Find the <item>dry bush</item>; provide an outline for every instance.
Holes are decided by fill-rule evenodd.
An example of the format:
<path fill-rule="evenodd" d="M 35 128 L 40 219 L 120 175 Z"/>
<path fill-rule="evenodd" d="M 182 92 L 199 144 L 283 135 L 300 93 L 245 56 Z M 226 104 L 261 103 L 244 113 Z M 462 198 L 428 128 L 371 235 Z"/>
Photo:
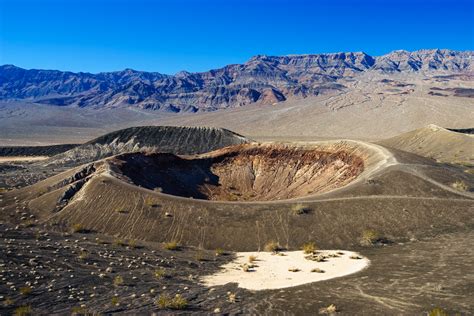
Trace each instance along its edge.
<path fill-rule="evenodd" d="M 78 259 L 83 260 L 87 259 L 88 257 L 88 253 L 85 251 L 81 251 L 78 257 Z"/>
<path fill-rule="evenodd" d="M 120 299 L 118 297 L 114 296 L 111 300 L 111 304 L 114 306 L 119 306 L 120 304 Z"/>
<path fill-rule="evenodd" d="M 119 275 L 115 277 L 113 281 L 113 284 L 116 286 L 120 286 L 124 284 L 124 280 L 122 276 Z"/>
<path fill-rule="evenodd" d="M 21 306 L 17 308 L 16 308 L 13 315 L 18 316 L 24 316 L 33 315 L 33 311 L 31 307 L 32 306 Z"/>
<path fill-rule="evenodd" d="M 128 214 L 129 213 L 126 209 L 120 208 L 121 209 L 117 209 L 116 212 L 120 214 Z"/>
<path fill-rule="evenodd" d="M 288 271 L 293 272 L 297 272 L 302 271 L 300 269 L 295 267 L 292 267 L 288 269 Z"/>
<path fill-rule="evenodd" d="M 269 241 L 264 247 L 264 251 L 269 252 L 277 252 L 282 250 L 282 248 L 279 243 L 274 241 Z"/>
<path fill-rule="evenodd" d="M 332 304 L 328 306 L 320 309 L 319 312 L 319 314 L 327 314 L 331 315 L 335 314 L 338 311 L 336 306 L 333 304 Z"/>
<path fill-rule="evenodd" d="M 249 263 L 252 263 L 257 260 L 257 256 L 253 255 L 250 255 L 248 258 Z"/>
<path fill-rule="evenodd" d="M 469 188 L 467 184 L 463 181 L 462 180 L 458 180 L 451 184 L 451 186 L 456 190 L 465 192 L 469 190 Z"/>
<path fill-rule="evenodd" d="M 29 286 L 25 286 L 27 287 L 21 287 L 19 290 L 20 294 L 27 296 L 27 295 L 31 294 L 32 290 L 33 289 Z"/>
<path fill-rule="evenodd" d="M 119 238 L 118 238 L 114 240 L 114 245 L 123 247 L 127 245 L 125 241 Z"/>
<path fill-rule="evenodd" d="M 137 241 L 134 239 L 130 239 L 128 242 L 128 247 L 132 248 L 130 249 L 135 249 L 137 246 Z"/>
<path fill-rule="evenodd" d="M 156 269 L 154 272 L 154 274 L 155 278 L 160 279 L 164 278 L 166 275 L 166 271 L 164 269 L 160 268 L 161 269 Z"/>
<path fill-rule="evenodd" d="M 439 308 L 436 308 L 432 309 L 429 313 L 428 311 L 428 316 L 448 316 L 448 315 L 443 309 Z"/>
<path fill-rule="evenodd" d="M 215 251 L 215 255 L 217 256 L 221 256 L 225 254 L 225 251 L 221 248 L 217 248 Z"/>
<path fill-rule="evenodd" d="M 317 273 L 324 273 L 325 271 L 319 268 L 314 268 L 310 270 L 312 271 L 310 272 Z"/>
<path fill-rule="evenodd" d="M 292 213 L 295 215 L 300 215 L 307 214 L 311 212 L 311 209 L 309 207 L 302 204 L 297 204 L 292 207 Z"/>
<path fill-rule="evenodd" d="M 3 302 L 3 306 L 7 307 L 13 305 L 14 303 L 14 302 L 11 298 L 7 297 L 6 297 Z"/>
<path fill-rule="evenodd" d="M 164 243 L 164 248 L 168 250 L 179 250 L 180 246 L 178 242 L 176 241 L 172 241 Z"/>
<path fill-rule="evenodd" d="M 188 305 L 187 299 L 183 298 L 181 294 L 177 294 L 172 299 L 169 295 L 165 294 L 162 294 L 164 295 L 160 295 L 156 302 L 156 305 L 161 309 L 166 309 L 181 310 L 185 309 Z"/>
<path fill-rule="evenodd" d="M 237 297 L 235 293 L 229 292 L 227 293 L 228 297 L 228 301 L 231 303 L 236 303 L 237 299 Z"/>
<path fill-rule="evenodd" d="M 315 243 L 313 242 L 309 242 L 304 244 L 303 243 L 302 249 L 305 255 L 306 254 L 314 254 L 318 249 Z"/>
<path fill-rule="evenodd" d="M 196 261 L 204 261 L 206 260 L 205 255 L 202 251 L 197 251 L 194 257 Z"/>
<path fill-rule="evenodd" d="M 362 233 L 360 243 L 364 246 L 370 246 L 372 245 L 380 238 L 378 233 L 376 231 L 369 229 L 362 231 Z"/>
<path fill-rule="evenodd" d="M 76 306 L 71 309 L 71 313 L 73 316 L 78 315 L 76 316 L 83 315 L 93 315 L 93 314 L 89 312 L 86 308 L 80 306 Z"/>
<path fill-rule="evenodd" d="M 87 231 L 82 224 L 76 223 L 78 224 L 73 224 L 71 228 L 72 232 L 75 233 L 83 233 L 87 232 Z"/>

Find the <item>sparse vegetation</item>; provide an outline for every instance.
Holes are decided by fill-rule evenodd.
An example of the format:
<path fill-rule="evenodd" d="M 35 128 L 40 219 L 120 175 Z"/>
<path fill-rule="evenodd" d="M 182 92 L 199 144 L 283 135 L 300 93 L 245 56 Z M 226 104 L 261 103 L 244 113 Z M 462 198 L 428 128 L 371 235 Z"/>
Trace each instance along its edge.
<path fill-rule="evenodd" d="M 307 214 L 311 212 L 311 209 L 309 207 L 302 204 L 297 204 L 292 207 L 292 213 L 295 215 L 300 215 Z"/>
<path fill-rule="evenodd" d="M 204 253 L 201 251 L 197 251 L 194 257 L 196 259 L 194 260 L 200 261 L 204 261 L 206 260 L 205 257 Z"/>
<path fill-rule="evenodd" d="M 362 233 L 360 243 L 364 246 L 370 246 L 372 245 L 380 238 L 378 233 L 376 231 L 369 229 L 362 231 Z"/>
<path fill-rule="evenodd" d="M 126 209 L 120 208 L 121 209 L 117 209 L 116 212 L 120 214 L 125 214 L 129 213 Z"/>
<path fill-rule="evenodd" d="M 176 294 L 173 298 L 166 294 L 162 294 L 164 295 L 160 295 L 156 302 L 156 305 L 161 309 L 166 309 L 181 310 L 185 309 L 188 305 L 187 299 L 183 298 L 181 294 Z"/>
<path fill-rule="evenodd" d="M 459 191 L 461 191 L 465 192 L 469 190 L 469 188 L 467 184 L 463 181 L 462 180 L 458 180 L 454 182 L 451 186 L 455 189 Z"/>
<path fill-rule="evenodd" d="M 84 307 L 78 306 L 74 306 L 71 310 L 71 314 L 74 315 L 93 315 Z"/>
<path fill-rule="evenodd" d="M 248 258 L 249 263 L 252 263 L 256 261 L 257 260 L 257 256 L 253 255 L 250 255 Z"/>
<path fill-rule="evenodd" d="M 221 248 L 217 248 L 215 251 L 215 255 L 217 256 L 221 256 L 225 254 L 225 251 Z"/>
<path fill-rule="evenodd" d="M 86 251 L 82 250 L 79 254 L 78 259 L 83 260 L 87 259 L 88 257 L 88 253 Z"/>
<path fill-rule="evenodd" d="M 113 298 L 112 296 L 111 303 L 113 306 L 119 306 L 120 304 L 120 299 L 118 297 L 114 296 Z"/>
<path fill-rule="evenodd" d="M 72 225 L 71 229 L 73 233 L 83 233 L 87 232 L 87 231 L 83 225 L 78 223 L 73 225 Z"/>
<path fill-rule="evenodd" d="M 11 298 L 7 297 L 6 297 L 3 302 L 3 306 L 7 307 L 13 305 L 14 303 L 14 302 Z"/>
<path fill-rule="evenodd" d="M 29 306 L 21 306 L 15 309 L 14 314 L 16 316 L 24 316 L 33 315 L 33 311 L 31 307 L 31 306 L 27 305 Z"/>
<path fill-rule="evenodd" d="M 128 242 L 128 247 L 133 248 L 131 249 L 135 249 L 137 246 L 137 241 L 134 239 L 130 239 Z"/>
<path fill-rule="evenodd" d="M 295 267 L 292 267 L 288 269 L 288 271 L 293 272 L 297 272 L 302 271 L 300 269 Z"/>
<path fill-rule="evenodd" d="M 178 242 L 176 241 L 172 241 L 164 243 L 164 248 L 168 250 L 179 250 L 180 246 Z"/>
<path fill-rule="evenodd" d="M 228 301 L 231 303 L 236 303 L 237 299 L 237 297 L 235 293 L 229 292 L 227 293 L 228 297 Z"/>
<path fill-rule="evenodd" d="M 148 197 L 145 198 L 145 205 L 149 207 L 155 207 L 159 205 L 155 202 L 155 201 L 153 197 L 148 196 Z M 161 192 L 161 190 L 157 191 L 157 189 L 153 190 L 156 192 Z"/>
<path fill-rule="evenodd" d="M 264 250 L 267 252 L 277 252 L 282 250 L 282 248 L 279 243 L 274 241 L 270 241 L 265 245 Z"/>
<path fill-rule="evenodd" d="M 319 268 L 314 268 L 310 270 L 312 271 L 310 272 L 317 273 L 324 273 L 325 271 Z"/>
<path fill-rule="evenodd" d="M 27 287 L 21 287 L 19 290 L 20 294 L 27 296 L 27 295 L 31 294 L 32 290 L 33 289 L 29 286 L 25 286 Z"/>
<path fill-rule="evenodd" d="M 303 243 L 302 249 L 305 255 L 306 254 L 314 254 L 318 249 L 315 243 L 313 242 L 309 242 L 304 244 Z"/>
<path fill-rule="evenodd" d="M 115 277 L 113 281 L 114 286 L 120 286 L 124 284 L 124 280 L 122 276 L 119 275 Z"/>
<path fill-rule="evenodd" d="M 118 238 L 114 240 L 114 245 L 123 247 L 127 245 L 125 241 L 119 238 Z"/>
<path fill-rule="evenodd" d="M 154 274 L 155 278 L 160 279 L 164 278 L 166 275 L 166 271 L 164 269 L 160 268 L 161 269 L 156 269 L 154 272 Z"/>
<path fill-rule="evenodd" d="M 319 312 L 321 314 L 327 314 L 332 315 L 336 313 L 338 311 L 336 306 L 333 304 L 332 304 L 328 306 L 320 309 Z"/>
<path fill-rule="evenodd" d="M 443 309 L 439 308 L 436 308 L 432 309 L 432 310 L 428 312 L 428 316 L 448 316 L 447 311 L 446 313 Z"/>

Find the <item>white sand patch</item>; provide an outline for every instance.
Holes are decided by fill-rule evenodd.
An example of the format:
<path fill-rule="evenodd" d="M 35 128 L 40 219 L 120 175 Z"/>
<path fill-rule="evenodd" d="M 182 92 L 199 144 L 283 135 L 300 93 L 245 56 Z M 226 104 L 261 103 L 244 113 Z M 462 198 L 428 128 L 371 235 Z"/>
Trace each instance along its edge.
<path fill-rule="evenodd" d="M 330 279 L 347 275 L 360 271 L 369 265 L 369 260 L 357 253 L 349 251 L 335 250 L 322 250 L 316 254 L 327 255 L 339 253 L 338 257 L 327 257 L 324 262 L 318 262 L 306 259 L 303 251 L 294 251 L 282 252 L 281 255 L 268 252 L 238 252 L 235 260 L 222 266 L 222 270 L 213 275 L 206 276 L 202 279 L 202 283 L 207 286 L 214 286 L 223 285 L 229 283 L 238 283 L 239 287 L 251 290 L 280 289 Z M 246 273 L 241 266 L 252 264 L 256 266 Z M 249 256 L 255 256 L 257 259 L 252 263 L 249 262 Z M 324 271 L 323 273 L 310 271 L 317 268 Z M 352 259 L 351 256 L 359 257 L 361 259 Z M 298 269 L 298 272 L 288 271 L 293 269 Z"/>
<path fill-rule="evenodd" d="M 31 161 L 37 161 L 44 160 L 50 157 L 46 156 L 6 156 L 4 157 L 0 157 L 0 163 L 7 162 L 12 162 Z"/>

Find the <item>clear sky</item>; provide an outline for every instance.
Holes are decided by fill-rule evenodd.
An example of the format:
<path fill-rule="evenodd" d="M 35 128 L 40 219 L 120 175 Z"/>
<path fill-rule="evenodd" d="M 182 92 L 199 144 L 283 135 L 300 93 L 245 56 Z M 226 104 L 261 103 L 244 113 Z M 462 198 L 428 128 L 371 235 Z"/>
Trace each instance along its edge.
<path fill-rule="evenodd" d="M 128 68 L 172 74 L 180 70 L 204 71 L 232 63 L 242 63 L 254 55 L 261 54 L 274 55 L 320 53 L 346 51 L 363 51 L 372 55 L 380 55 L 396 49 L 446 48 L 460 50 L 474 50 L 474 0 L 329 0 L 325 1 L 309 0 L 167 0 L 0 0 L 0 64 L 14 64 L 21 67 L 91 72 L 110 71 Z"/>

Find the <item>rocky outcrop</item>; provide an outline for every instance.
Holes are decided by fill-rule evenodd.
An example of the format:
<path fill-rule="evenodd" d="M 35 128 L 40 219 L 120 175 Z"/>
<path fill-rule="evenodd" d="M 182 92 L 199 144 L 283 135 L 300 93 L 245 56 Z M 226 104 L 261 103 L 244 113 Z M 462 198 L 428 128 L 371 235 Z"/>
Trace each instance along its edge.
<path fill-rule="evenodd" d="M 199 73 L 180 72 L 173 76 L 152 72 L 145 72 L 128 69 L 121 71 L 95 74 L 66 72 L 46 70 L 26 70 L 10 65 L 0 66 L 0 100 L 21 99 L 39 103 L 62 106 L 73 105 L 83 107 L 103 107 L 132 106 L 169 112 L 186 112 L 209 111 L 225 108 L 242 106 L 252 103 L 271 104 L 295 97 L 301 98 L 344 89 L 343 83 L 335 83 L 341 79 L 354 77 L 361 73 L 372 71 L 387 73 L 410 72 L 428 72 L 447 74 L 474 71 L 473 61 L 474 51 L 433 50 L 420 50 L 415 52 L 395 51 L 381 57 L 372 57 L 362 52 L 306 55 L 272 56 L 258 55 L 243 64 L 228 65 L 222 68 Z"/>

